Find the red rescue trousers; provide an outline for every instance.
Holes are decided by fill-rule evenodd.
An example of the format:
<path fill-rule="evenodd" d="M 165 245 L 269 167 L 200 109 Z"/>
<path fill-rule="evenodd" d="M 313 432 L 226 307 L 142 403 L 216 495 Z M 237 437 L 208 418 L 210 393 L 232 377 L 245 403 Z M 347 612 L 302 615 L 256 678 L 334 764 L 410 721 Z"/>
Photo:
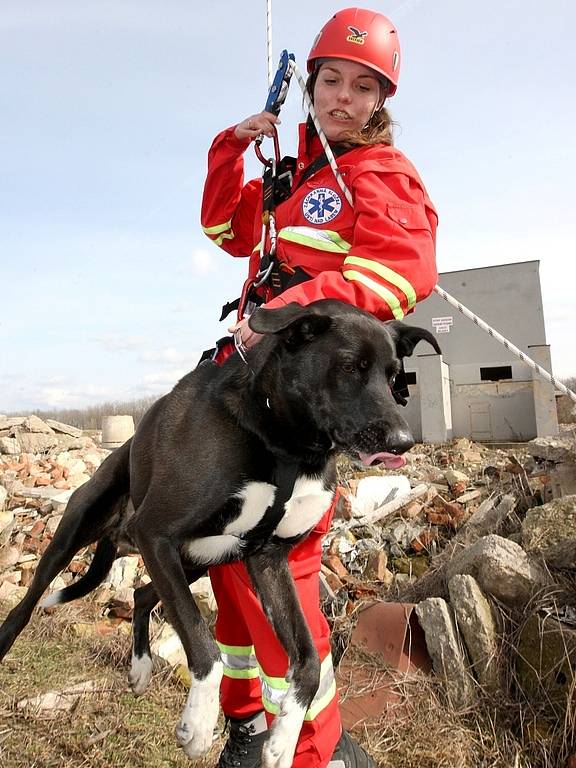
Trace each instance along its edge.
<path fill-rule="evenodd" d="M 218 606 L 216 637 L 222 652 L 224 663 L 224 676 L 220 688 L 222 709 L 228 717 L 244 718 L 265 709 L 269 727 L 274 718 L 274 696 L 278 694 L 278 688 L 288 687 L 285 679 L 289 666 L 288 659 L 263 611 L 243 562 L 237 562 L 210 568 L 209 572 Z M 329 628 L 326 620 L 320 609 L 319 592 L 319 573 L 323 536 L 329 529 L 334 508 L 333 504 L 310 535 L 293 548 L 289 556 L 289 563 L 301 604 L 322 663 L 322 672 L 320 688 L 304 722 L 292 764 L 294 768 L 323 768 L 329 763 L 341 733 L 338 699 L 331 664 Z"/>

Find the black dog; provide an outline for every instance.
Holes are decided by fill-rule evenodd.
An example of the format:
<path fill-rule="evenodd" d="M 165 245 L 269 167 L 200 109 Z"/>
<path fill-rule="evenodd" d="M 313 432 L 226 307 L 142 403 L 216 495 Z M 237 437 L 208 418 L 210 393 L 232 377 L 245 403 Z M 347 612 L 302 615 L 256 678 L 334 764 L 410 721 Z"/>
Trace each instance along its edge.
<path fill-rule="evenodd" d="M 207 362 L 189 374 L 147 412 L 133 438 L 109 456 L 90 480 L 74 492 L 52 542 L 41 559 L 25 598 L 11 611 L 0 629 L 0 659 L 8 652 L 48 585 L 80 549 L 98 540 L 93 560 L 85 576 L 43 602 L 49 606 L 85 595 L 103 580 L 120 548 L 140 551 L 152 582 L 136 591 L 131 684 L 136 693 L 143 693 L 152 675 L 147 621 L 151 610 L 160 598 L 186 652 L 193 684 L 176 733 L 188 757 L 198 757 L 210 747 L 219 709 L 219 685 L 223 669 L 219 651 L 192 598 L 188 585 L 213 564 L 244 559 L 255 589 L 290 660 L 290 686 L 263 752 L 264 766 L 290 767 L 304 715 L 318 688 L 320 663 L 297 598 L 286 557 L 292 545 L 306 536 L 329 507 L 335 490 L 335 455 L 340 451 L 359 456 L 367 463 L 402 464 L 401 455 L 413 445 L 412 435 L 389 390 L 402 361 L 422 338 L 440 351 L 431 332 L 394 322 L 384 325 L 368 314 L 337 301 L 323 300 L 304 307 L 294 304 L 275 310 L 258 309 L 250 320 L 251 329 L 265 336 L 243 359 L 236 353 L 221 366 Z"/>

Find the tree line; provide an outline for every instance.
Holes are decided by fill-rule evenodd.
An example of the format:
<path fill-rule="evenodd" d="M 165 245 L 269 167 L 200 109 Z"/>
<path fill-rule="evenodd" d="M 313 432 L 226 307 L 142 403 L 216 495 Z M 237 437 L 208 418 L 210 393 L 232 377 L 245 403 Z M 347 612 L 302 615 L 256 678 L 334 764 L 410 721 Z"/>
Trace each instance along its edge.
<path fill-rule="evenodd" d="M 112 415 L 131 415 L 136 426 L 148 409 L 160 396 L 147 396 L 131 401 L 110 401 L 83 408 L 64 408 L 49 410 L 36 410 L 30 411 L 25 414 L 20 413 L 14 415 L 25 415 L 32 413 L 43 419 L 53 419 L 76 427 L 85 430 L 100 430 L 105 417 Z M 576 423 L 576 416 L 574 403 L 566 395 L 558 399 L 558 417 L 560 423 Z M 576 391 L 576 376 L 560 379 L 569 389 Z"/>
<path fill-rule="evenodd" d="M 100 430 L 105 417 L 112 415 L 131 415 L 136 426 L 144 414 L 159 396 L 147 396 L 133 401 L 123 401 L 105 402 L 95 405 L 82 408 L 63 408 L 48 410 L 35 410 L 29 411 L 42 419 L 53 419 L 84 430 Z"/>

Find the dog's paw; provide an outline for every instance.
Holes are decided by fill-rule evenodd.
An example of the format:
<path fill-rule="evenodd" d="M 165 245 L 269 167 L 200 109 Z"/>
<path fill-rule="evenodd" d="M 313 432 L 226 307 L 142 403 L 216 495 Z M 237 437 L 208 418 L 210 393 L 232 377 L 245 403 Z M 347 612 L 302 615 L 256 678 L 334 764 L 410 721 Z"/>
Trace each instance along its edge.
<path fill-rule="evenodd" d="M 214 736 L 214 729 L 202 718 L 198 718 L 197 722 L 192 722 L 182 719 L 178 725 L 176 730 L 176 734 L 178 742 L 187 756 L 192 759 L 200 757 L 208 751 L 212 743 Z"/>
<path fill-rule="evenodd" d="M 282 703 L 279 715 L 275 718 L 268 741 L 264 745 L 262 757 L 262 768 L 291 768 L 296 747 L 306 710 L 295 699 L 291 688 L 284 699 Z"/>
<path fill-rule="evenodd" d="M 289 740 L 271 737 L 264 745 L 262 755 L 262 764 L 263 768 L 290 768 L 292 765 L 297 740 L 289 738 Z"/>
<path fill-rule="evenodd" d="M 208 675 L 199 681 L 191 671 L 191 685 L 186 705 L 176 731 L 177 739 L 188 758 L 196 758 L 206 753 L 212 744 L 217 723 L 219 710 L 219 688 L 223 670 L 222 661 L 217 661 Z"/>
<path fill-rule="evenodd" d="M 147 654 L 140 657 L 132 655 L 132 660 L 131 669 L 128 676 L 128 681 L 135 696 L 139 696 L 143 694 L 149 686 L 152 676 L 153 665 L 151 657 Z"/>

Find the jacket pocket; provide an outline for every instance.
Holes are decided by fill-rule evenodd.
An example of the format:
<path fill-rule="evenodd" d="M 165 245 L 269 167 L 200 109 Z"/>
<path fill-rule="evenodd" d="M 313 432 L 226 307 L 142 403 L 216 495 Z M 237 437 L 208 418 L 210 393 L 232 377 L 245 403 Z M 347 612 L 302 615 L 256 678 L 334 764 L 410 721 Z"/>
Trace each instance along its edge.
<path fill-rule="evenodd" d="M 407 203 L 387 203 L 387 213 L 390 219 L 399 225 L 404 229 L 409 231 L 418 230 L 424 230 L 431 231 L 431 225 L 423 206 Z"/>

